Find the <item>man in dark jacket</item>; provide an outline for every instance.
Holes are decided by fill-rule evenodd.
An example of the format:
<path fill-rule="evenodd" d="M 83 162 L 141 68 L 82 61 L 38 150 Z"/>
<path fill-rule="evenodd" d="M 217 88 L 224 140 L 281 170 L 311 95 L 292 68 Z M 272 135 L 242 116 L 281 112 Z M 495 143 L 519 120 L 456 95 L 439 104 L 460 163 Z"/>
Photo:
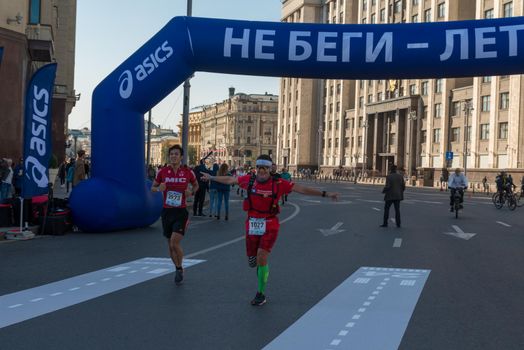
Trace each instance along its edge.
<path fill-rule="evenodd" d="M 206 192 L 208 189 L 208 182 L 201 180 L 202 173 L 210 173 L 206 168 L 204 163 L 204 159 L 201 159 L 198 166 L 193 169 L 199 186 L 194 198 L 193 209 L 193 216 L 204 216 L 203 211 L 203 205 L 205 200 Z"/>
<path fill-rule="evenodd" d="M 405 188 L 405 183 L 402 175 L 397 173 L 397 169 L 396 165 L 391 165 L 391 173 L 387 177 L 385 186 L 383 190 L 385 194 L 384 200 L 385 200 L 383 223 L 380 227 L 388 227 L 389 211 L 392 204 L 393 204 L 395 208 L 395 218 L 397 227 L 401 227 L 400 208 L 400 201 L 403 200 L 403 195 Z"/>

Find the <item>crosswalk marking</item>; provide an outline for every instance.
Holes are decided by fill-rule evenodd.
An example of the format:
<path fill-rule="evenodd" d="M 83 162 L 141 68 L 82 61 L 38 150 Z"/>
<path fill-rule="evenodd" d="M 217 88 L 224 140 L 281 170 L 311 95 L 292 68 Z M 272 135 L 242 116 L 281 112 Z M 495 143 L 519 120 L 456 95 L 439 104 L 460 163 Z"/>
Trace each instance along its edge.
<path fill-rule="evenodd" d="M 14 324 L 76 304 L 159 277 L 175 271 L 170 258 L 144 258 L 134 261 L 70 278 L 14 293 L 0 296 L 0 329 L 7 326 Z M 186 268 L 203 262 L 205 260 L 185 259 L 183 266 Z M 148 265 L 138 269 L 140 265 L 152 263 L 169 266 L 165 268 L 158 268 L 150 270 Z M 130 270 L 130 264 L 136 265 L 137 269 Z M 103 281 L 103 283 L 96 282 Z"/>

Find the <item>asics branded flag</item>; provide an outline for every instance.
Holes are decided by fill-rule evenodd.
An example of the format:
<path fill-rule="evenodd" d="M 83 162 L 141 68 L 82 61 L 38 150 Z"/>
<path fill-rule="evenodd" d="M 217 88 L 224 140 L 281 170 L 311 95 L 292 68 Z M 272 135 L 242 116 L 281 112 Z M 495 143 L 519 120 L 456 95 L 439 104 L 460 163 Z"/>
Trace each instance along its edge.
<path fill-rule="evenodd" d="M 26 92 L 25 107 L 24 134 L 24 174 L 22 188 L 22 197 L 29 198 L 48 193 L 48 181 L 49 183 L 48 166 L 52 152 L 51 147 L 51 107 L 53 92 L 53 88 L 56 74 L 57 64 L 53 63 L 41 68 L 35 72 L 29 84 Z"/>

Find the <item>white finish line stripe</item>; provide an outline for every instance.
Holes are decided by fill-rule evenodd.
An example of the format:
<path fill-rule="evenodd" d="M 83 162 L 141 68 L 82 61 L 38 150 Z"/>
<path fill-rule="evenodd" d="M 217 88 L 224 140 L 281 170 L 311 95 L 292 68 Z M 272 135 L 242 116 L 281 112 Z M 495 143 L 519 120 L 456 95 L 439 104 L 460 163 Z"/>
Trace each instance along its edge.
<path fill-rule="evenodd" d="M 0 297 L 0 329 L 7 326 L 86 301 L 119 290 L 174 272 L 174 267 L 170 258 L 144 258 L 117 266 L 96 271 L 37 287 L 5 295 Z M 163 265 L 167 267 L 149 270 L 150 266 L 146 266 L 141 269 L 128 271 L 130 264 L 147 265 L 153 264 L 158 265 Z M 183 263 L 184 269 L 203 262 L 206 260 L 184 259 Z M 127 273 L 116 274 L 114 273 L 125 271 Z"/>
<path fill-rule="evenodd" d="M 326 349 L 333 345 L 338 349 L 355 349 L 362 350 L 395 349 L 399 347 L 401 340 L 429 274 L 431 270 L 366 267 L 362 267 L 352 275 L 264 348 L 264 350 Z M 370 283 L 361 283 L 366 279 L 370 279 Z M 361 307 L 365 304 L 366 308 Z"/>

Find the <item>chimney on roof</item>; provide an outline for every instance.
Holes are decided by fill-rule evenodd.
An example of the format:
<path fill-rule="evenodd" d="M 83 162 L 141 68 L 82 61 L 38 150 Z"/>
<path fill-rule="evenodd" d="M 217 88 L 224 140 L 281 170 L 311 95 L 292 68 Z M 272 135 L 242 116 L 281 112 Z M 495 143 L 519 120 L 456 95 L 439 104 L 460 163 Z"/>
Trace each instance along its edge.
<path fill-rule="evenodd" d="M 229 96 L 230 98 L 234 96 L 235 94 L 235 89 L 234 87 L 230 87 L 229 90 Z"/>

